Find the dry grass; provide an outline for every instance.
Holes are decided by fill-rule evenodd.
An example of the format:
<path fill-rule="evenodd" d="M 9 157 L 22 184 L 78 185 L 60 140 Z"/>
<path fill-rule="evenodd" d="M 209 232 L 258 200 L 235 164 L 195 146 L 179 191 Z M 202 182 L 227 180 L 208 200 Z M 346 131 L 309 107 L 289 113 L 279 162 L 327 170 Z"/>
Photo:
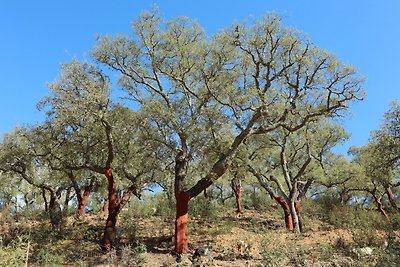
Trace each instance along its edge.
<path fill-rule="evenodd" d="M 232 210 L 216 217 L 211 218 L 195 216 L 190 218 L 189 227 L 190 253 L 184 256 L 179 264 L 171 252 L 173 248 L 173 219 L 150 216 L 144 218 L 121 216 L 118 225 L 118 238 L 115 250 L 107 254 L 102 253 L 98 242 L 101 237 L 105 216 L 104 214 L 89 214 L 79 219 L 74 216 L 67 217 L 62 234 L 53 233 L 47 220 L 37 220 L 18 218 L 18 221 L 3 212 L 0 216 L 1 236 L 0 253 L 11 253 L 20 247 L 21 254 L 26 255 L 26 243 L 30 243 L 29 266 L 219 266 L 375 266 L 384 252 L 379 246 L 379 242 L 387 238 L 387 232 L 374 230 L 368 234 L 375 237 L 376 254 L 364 261 L 356 260 L 356 255 L 351 255 L 351 249 L 357 246 L 353 230 L 335 229 L 332 225 L 316 220 L 307 225 L 307 232 L 298 236 L 285 230 L 280 212 L 258 212 L 254 210 L 246 210 L 239 218 Z M 195 249 L 201 247 L 210 247 L 212 252 L 210 256 L 205 257 L 194 263 L 191 257 Z M 399 232 L 393 232 L 395 244 L 399 243 Z M 19 237 L 21 241 L 15 242 Z"/>

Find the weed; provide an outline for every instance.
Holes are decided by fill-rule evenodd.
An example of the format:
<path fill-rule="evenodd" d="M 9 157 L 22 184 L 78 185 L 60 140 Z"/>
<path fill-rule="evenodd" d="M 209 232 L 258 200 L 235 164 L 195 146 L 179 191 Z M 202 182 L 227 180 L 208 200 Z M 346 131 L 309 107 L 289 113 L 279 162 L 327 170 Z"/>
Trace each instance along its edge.
<path fill-rule="evenodd" d="M 7 247 L 3 247 L 0 241 L 0 266 L 24 266 L 27 256 L 27 251 L 29 257 L 28 244 L 29 241 L 25 240 L 25 237 L 18 237 L 17 239 L 10 243 Z"/>

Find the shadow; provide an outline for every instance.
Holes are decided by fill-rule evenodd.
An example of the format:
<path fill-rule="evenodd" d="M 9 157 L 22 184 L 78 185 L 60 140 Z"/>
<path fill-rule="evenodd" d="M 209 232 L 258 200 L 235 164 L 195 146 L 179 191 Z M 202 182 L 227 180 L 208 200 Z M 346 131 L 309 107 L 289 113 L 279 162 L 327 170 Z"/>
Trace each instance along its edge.
<path fill-rule="evenodd" d="M 162 235 L 164 236 L 152 237 L 148 237 L 142 238 L 143 239 L 139 241 L 144 244 L 145 244 L 148 252 L 162 254 L 170 254 L 173 250 L 173 235 Z"/>

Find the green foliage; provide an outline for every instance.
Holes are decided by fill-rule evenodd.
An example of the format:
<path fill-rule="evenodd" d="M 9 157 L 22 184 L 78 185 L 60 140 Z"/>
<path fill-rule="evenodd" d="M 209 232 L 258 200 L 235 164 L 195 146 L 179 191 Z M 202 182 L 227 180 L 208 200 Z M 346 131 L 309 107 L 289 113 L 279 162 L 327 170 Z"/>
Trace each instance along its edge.
<path fill-rule="evenodd" d="M 44 247 L 35 252 L 35 256 L 36 260 L 40 265 L 41 266 L 62 266 L 64 263 L 65 259 L 65 255 L 59 254 L 60 253 L 50 248 Z"/>
<path fill-rule="evenodd" d="M 20 236 L 15 239 L 7 246 L 3 246 L 3 242 L 0 238 L 0 266 L 8 267 L 9 266 L 24 266 L 24 265 L 26 261 L 27 253 L 31 253 L 27 251 L 29 247 L 29 242 L 30 242 L 28 238 L 23 236 Z"/>
<path fill-rule="evenodd" d="M 332 245 L 328 244 L 321 244 L 319 248 L 319 258 L 323 260 L 328 260 L 332 258 L 332 256 L 336 254 L 337 252 L 336 248 Z"/>
<path fill-rule="evenodd" d="M 382 246 L 383 243 L 384 245 L 384 240 L 386 240 L 386 236 L 384 236 L 380 235 L 376 229 L 367 228 L 362 227 L 364 228 L 358 229 L 356 229 L 352 230 L 353 240 L 357 247 L 378 247 Z"/>
<path fill-rule="evenodd" d="M 211 201 L 206 199 L 202 196 L 200 196 L 196 198 L 191 200 L 189 204 L 189 211 L 188 211 L 191 216 L 196 216 L 200 217 L 205 218 L 208 220 L 216 220 L 221 213 L 223 207 L 216 202 L 218 201 Z"/>
<path fill-rule="evenodd" d="M 377 262 L 376 267 L 395 267 L 399 266 L 400 258 L 400 242 L 398 241 L 392 241 L 385 250 L 380 250 L 378 254 L 378 258 Z"/>

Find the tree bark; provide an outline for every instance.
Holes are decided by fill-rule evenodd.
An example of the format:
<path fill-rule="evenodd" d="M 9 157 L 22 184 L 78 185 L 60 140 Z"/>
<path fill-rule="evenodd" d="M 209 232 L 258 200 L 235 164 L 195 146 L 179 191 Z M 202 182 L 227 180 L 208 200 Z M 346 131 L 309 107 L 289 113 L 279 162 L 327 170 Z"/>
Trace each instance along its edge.
<path fill-rule="evenodd" d="M 188 251 L 187 232 L 188 217 L 187 212 L 189 200 L 197 196 L 223 175 L 231 164 L 240 146 L 253 130 L 253 126 L 261 116 L 261 111 L 257 110 L 253 115 L 246 127 L 235 138 L 227 152 L 221 155 L 219 159 L 213 166 L 207 175 L 201 179 L 193 186 L 189 189 L 187 191 L 185 187 L 186 186 L 185 181 L 187 173 L 187 145 L 185 136 L 181 134 L 179 136 L 181 140 L 182 148 L 177 155 L 175 159 L 175 183 L 176 211 L 175 246 L 175 252 L 179 254 Z"/>
<path fill-rule="evenodd" d="M 176 202 L 176 209 L 175 232 L 175 252 L 179 254 L 189 252 L 188 241 L 188 205 L 190 198 L 189 194 L 186 192 L 178 192 L 175 194 Z"/>
<path fill-rule="evenodd" d="M 186 186 L 185 181 L 187 174 L 187 159 L 186 150 L 185 148 L 177 153 L 175 160 L 175 191 L 176 209 L 175 232 L 175 252 L 179 254 L 185 253 L 189 251 L 188 245 L 188 241 L 187 237 L 188 233 L 188 208 L 190 197 L 189 193 L 185 192 Z"/>
<path fill-rule="evenodd" d="M 41 193 L 42 193 L 42 197 L 44 202 L 45 208 L 45 212 L 48 212 L 49 210 L 48 203 L 47 201 L 45 189 L 42 188 Z"/>
<path fill-rule="evenodd" d="M 381 197 L 378 197 L 375 193 L 373 194 L 372 195 L 377 206 L 378 211 L 387 219 L 389 218 L 387 213 L 386 212 L 383 207 L 383 205 L 381 201 Z"/>
<path fill-rule="evenodd" d="M 290 211 L 292 219 L 293 231 L 295 233 L 300 233 L 299 217 L 298 216 L 297 211 L 295 207 L 295 201 L 291 200 L 290 203 Z"/>
<path fill-rule="evenodd" d="M 111 167 L 105 169 L 104 173 L 107 178 L 108 182 L 108 215 L 104 232 L 102 243 L 104 249 L 109 250 L 112 248 L 115 238 L 115 232 L 116 232 L 115 228 L 117 219 L 118 211 L 118 195 L 116 190 L 116 186 L 113 175 Z"/>
<path fill-rule="evenodd" d="M 62 212 L 56 196 L 53 192 L 49 192 L 51 193 L 50 198 L 49 205 L 48 207 L 52 229 L 55 231 L 61 231 L 62 216 Z"/>
<path fill-rule="evenodd" d="M 390 187 L 389 187 L 387 188 L 386 189 L 386 193 L 389 201 L 392 207 L 395 211 L 399 213 L 399 209 L 395 200 L 392 192 Z"/>
<path fill-rule="evenodd" d="M 93 189 L 93 186 L 91 185 L 87 185 L 89 186 L 85 186 L 84 191 L 82 195 L 80 194 L 78 195 L 77 193 L 78 205 L 78 212 L 80 216 L 84 216 L 86 213 L 86 206 L 88 202 L 90 195 Z"/>
<path fill-rule="evenodd" d="M 239 179 L 235 178 L 234 177 L 231 181 L 231 187 L 234 193 L 236 202 L 237 212 L 238 213 L 242 213 L 241 200 L 241 184 Z"/>
<path fill-rule="evenodd" d="M 290 231 L 293 231 L 294 229 L 293 221 L 292 216 L 289 205 L 288 206 L 287 202 L 283 200 L 280 196 L 273 196 L 273 199 L 277 201 L 280 205 L 282 208 L 284 212 L 284 216 L 286 228 Z"/>
<path fill-rule="evenodd" d="M 300 203 L 301 202 L 297 201 L 293 204 L 295 204 L 295 208 L 298 219 L 299 228 L 300 232 L 303 232 L 303 225 L 302 220 L 300 214 Z"/>

